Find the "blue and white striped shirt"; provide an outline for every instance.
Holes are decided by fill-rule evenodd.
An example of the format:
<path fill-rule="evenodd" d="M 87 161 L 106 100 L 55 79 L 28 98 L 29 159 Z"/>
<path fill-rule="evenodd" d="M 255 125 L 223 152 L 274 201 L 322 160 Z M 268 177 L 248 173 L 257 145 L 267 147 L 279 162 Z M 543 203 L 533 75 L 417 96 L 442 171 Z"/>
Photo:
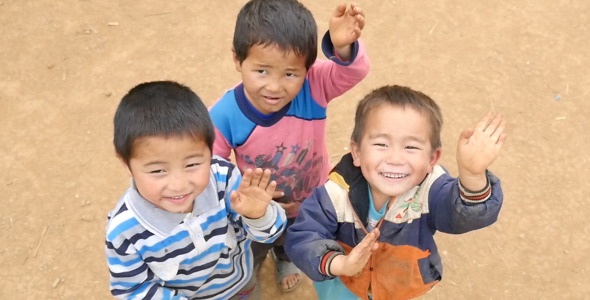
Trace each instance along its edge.
<path fill-rule="evenodd" d="M 250 249 L 251 241 L 271 243 L 280 236 L 286 225 L 285 211 L 272 200 L 264 216 L 258 219 L 248 219 L 231 210 L 229 198 L 230 193 L 239 185 L 241 178 L 239 171 L 234 165 L 218 156 L 213 156 L 209 184 L 205 190 L 196 198 L 192 213 L 173 213 L 158 208 L 140 196 L 133 183 L 117 204 L 116 208 L 109 213 L 106 234 L 106 253 L 110 274 L 110 288 L 113 295 L 122 299 L 226 299 L 236 294 L 248 281 L 253 274 L 252 253 Z"/>

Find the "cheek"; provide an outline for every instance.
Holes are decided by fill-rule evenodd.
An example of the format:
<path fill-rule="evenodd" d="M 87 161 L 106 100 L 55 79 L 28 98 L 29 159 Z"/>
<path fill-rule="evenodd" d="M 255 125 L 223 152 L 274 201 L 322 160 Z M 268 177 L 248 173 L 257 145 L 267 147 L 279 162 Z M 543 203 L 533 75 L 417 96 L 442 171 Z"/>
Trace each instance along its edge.
<path fill-rule="evenodd" d="M 152 180 L 148 181 L 144 180 L 136 180 L 135 184 L 139 193 L 145 198 L 151 201 L 159 195 L 159 191 L 161 187 L 159 183 L 156 181 Z"/>
<path fill-rule="evenodd" d="M 304 80 L 300 80 L 302 81 L 299 81 L 295 84 L 294 85 L 292 90 L 295 94 L 299 93 L 299 91 L 303 88 Z"/>
<path fill-rule="evenodd" d="M 199 172 L 193 177 L 193 181 L 195 185 L 202 189 L 206 188 L 206 187 L 209 183 L 209 179 L 210 179 L 209 175 L 209 170 L 207 169 L 208 170 L 203 170 Z"/>

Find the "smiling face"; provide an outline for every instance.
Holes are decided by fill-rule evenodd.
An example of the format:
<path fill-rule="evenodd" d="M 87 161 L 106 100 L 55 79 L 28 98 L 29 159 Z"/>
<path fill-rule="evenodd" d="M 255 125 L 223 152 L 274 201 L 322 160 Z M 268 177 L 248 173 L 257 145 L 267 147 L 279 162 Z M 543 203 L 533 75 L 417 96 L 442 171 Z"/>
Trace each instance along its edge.
<path fill-rule="evenodd" d="M 421 183 L 427 174 L 431 172 L 434 166 L 440 157 L 440 149 L 432 149 L 430 140 L 431 136 L 430 122 L 425 115 L 408 105 L 404 106 L 383 103 L 370 110 L 365 122 L 365 127 L 360 144 L 351 143 L 354 166 L 360 167 L 363 175 L 369 183 L 375 203 L 383 203 L 393 196 L 401 195 Z"/>
<path fill-rule="evenodd" d="M 249 50 L 248 55 L 241 64 L 234 53 L 234 59 L 236 70 L 241 73 L 246 96 L 250 102 L 257 110 L 263 114 L 270 114 L 278 111 L 293 100 L 303 86 L 307 70 L 305 66 L 306 61 L 304 57 L 296 55 L 293 51 L 284 51 L 275 45 L 254 45 Z"/>
<path fill-rule="evenodd" d="M 209 148 L 203 139 L 198 139 L 188 136 L 174 136 L 170 137 L 158 136 L 147 136 L 134 141 L 132 157 L 129 162 L 128 168 L 133 178 L 138 191 L 141 196 L 163 210 L 176 213 L 184 213 L 192 211 L 195 198 L 204 191 L 209 182 L 211 155 Z"/>

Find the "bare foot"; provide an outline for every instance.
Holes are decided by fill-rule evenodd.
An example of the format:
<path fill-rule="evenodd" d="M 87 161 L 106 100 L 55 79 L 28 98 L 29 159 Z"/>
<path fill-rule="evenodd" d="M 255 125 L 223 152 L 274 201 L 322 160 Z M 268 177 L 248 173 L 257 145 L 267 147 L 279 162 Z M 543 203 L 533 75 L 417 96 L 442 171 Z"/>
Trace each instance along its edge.
<path fill-rule="evenodd" d="M 288 290 L 294 288 L 298 283 L 301 279 L 299 274 L 297 273 L 295 273 L 284 277 L 281 282 L 281 286 L 283 290 Z"/>

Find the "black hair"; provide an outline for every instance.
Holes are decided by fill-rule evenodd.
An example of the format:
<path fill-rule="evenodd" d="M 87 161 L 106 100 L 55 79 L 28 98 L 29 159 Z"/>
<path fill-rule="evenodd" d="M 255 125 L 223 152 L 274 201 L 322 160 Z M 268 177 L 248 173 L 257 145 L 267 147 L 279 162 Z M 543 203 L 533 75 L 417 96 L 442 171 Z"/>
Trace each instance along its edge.
<path fill-rule="evenodd" d="M 233 38 L 233 48 L 240 64 L 245 60 L 251 47 L 255 45 L 276 45 L 285 52 L 292 51 L 298 56 L 305 57 L 306 61 L 305 65 L 308 71 L 317 58 L 317 26 L 311 12 L 304 6 L 296 0 L 251 0 L 243 6 L 238 15 Z"/>
<path fill-rule="evenodd" d="M 211 151 L 214 139 L 214 128 L 207 109 L 201 99 L 188 87 L 172 81 L 157 81 L 142 83 L 132 88 L 122 99 L 117 108 L 114 119 L 114 137 L 113 141 L 117 155 L 128 165 L 133 153 L 133 146 L 138 139 L 148 136 L 190 136 L 203 139 Z"/>
<path fill-rule="evenodd" d="M 441 130 L 443 122 L 441 111 L 436 102 L 422 92 L 416 91 L 408 87 L 394 85 L 394 86 L 387 85 L 376 89 L 368 94 L 358 103 L 355 116 L 355 123 L 351 138 L 354 143 L 360 144 L 365 130 L 365 126 L 369 112 L 376 108 L 383 103 L 404 107 L 409 106 L 426 115 L 431 127 L 430 140 L 432 148 L 437 149 L 442 146 L 441 137 Z"/>

